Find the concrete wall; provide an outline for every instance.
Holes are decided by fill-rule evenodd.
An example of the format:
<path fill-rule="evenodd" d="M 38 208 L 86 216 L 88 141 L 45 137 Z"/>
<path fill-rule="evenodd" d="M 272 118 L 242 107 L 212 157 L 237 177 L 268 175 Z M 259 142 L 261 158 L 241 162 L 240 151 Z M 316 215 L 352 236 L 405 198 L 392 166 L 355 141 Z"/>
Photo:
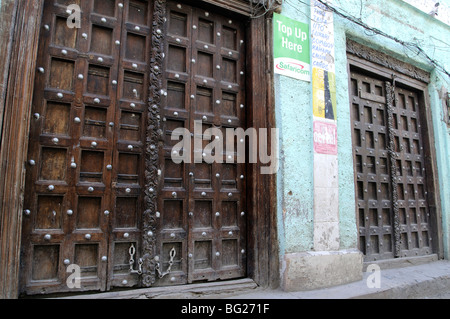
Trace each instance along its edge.
<path fill-rule="evenodd" d="M 450 130 L 443 121 L 443 110 L 440 96 L 443 91 L 450 91 L 450 78 L 434 67 L 430 62 L 405 48 L 393 40 L 380 36 L 376 36 L 346 19 L 334 14 L 335 60 L 337 92 L 338 159 L 339 165 L 337 181 L 339 187 L 338 198 L 330 199 L 330 205 L 337 205 L 339 210 L 338 246 L 329 244 L 331 249 L 317 249 L 314 244 L 315 228 L 315 217 L 323 213 L 314 211 L 314 171 L 312 87 L 310 83 L 275 75 L 276 114 L 277 124 L 280 131 L 280 149 L 281 173 L 278 177 L 278 220 L 280 248 L 281 276 L 282 287 L 286 290 L 296 290 L 311 289 L 360 279 L 362 274 L 362 257 L 357 250 L 357 232 L 355 208 L 355 193 L 349 105 L 346 47 L 346 39 L 349 38 L 432 73 L 429 91 L 433 122 L 441 197 L 443 237 L 445 256 L 449 259 L 450 235 Z M 396 38 L 420 44 L 424 51 L 449 71 L 450 63 L 448 56 L 450 48 L 449 41 L 450 27 L 402 1 L 386 0 L 363 1 L 357 0 L 334 0 L 332 6 Z M 305 23 L 310 23 L 310 1 L 289 0 L 284 2 L 281 14 Z"/>

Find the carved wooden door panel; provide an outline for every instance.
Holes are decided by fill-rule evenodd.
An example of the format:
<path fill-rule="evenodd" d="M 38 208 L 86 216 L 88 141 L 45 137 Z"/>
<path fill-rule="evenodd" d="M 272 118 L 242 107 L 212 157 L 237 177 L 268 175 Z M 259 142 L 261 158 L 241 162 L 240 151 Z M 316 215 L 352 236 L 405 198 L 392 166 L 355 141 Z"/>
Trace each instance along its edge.
<path fill-rule="evenodd" d="M 164 95 L 162 106 L 164 145 L 160 153 L 161 181 L 158 198 L 158 235 L 156 252 L 158 285 L 168 285 L 244 277 L 246 268 L 245 164 L 237 164 L 237 154 L 221 154 L 224 164 L 208 161 L 204 158 L 209 155 L 204 148 L 214 140 L 221 140 L 224 144 L 227 128 L 245 128 L 245 59 L 244 30 L 240 22 L 209 11 L 170 1 L 167 6 L 167 12 L 164 78 Z M 171 133 L 178 128 L 184 128 L 191 132 L 192 150 L 183 149 L 183 152 L 191 152 L 192 162 L 177 164 L 171 158 L 174 146 L 180 141 L 171 141 Z M 200 147 L 194 144 L 194 137 L 201 138 L 206 129 L 216 129 L 209 138 L 204 137 Z M 230 139 L 236 148 L 238 141 Z M 201 158 L 197 163 L 194 158 Z"/>
<path fill-rule="evenodd" d="M 130 247 L 136 248 L 134 269 L 138 268 L 143 191 L 143 159 L 148 91 L 148 61 L 151 7 L 149 2 L 138 0 L 69 0 L 46 0 L 42 19 L 41 42 L 38 55 L 28 160 L 26 180 L 25 213 L 23 232 L 21 285 L 22 291 L 29 294 L 108 289 L 113 286 L 128 287 L 138 284 L 138 275 L 130 273 Z M 71 12 L 67 9 L 72 3 L 81 7 L 81 19 L 79 28 L 70 28 L 66 23 Z M 81 286 L 77 288 L 66 269 L 70 264 L 80 268 Z"/>
<path fill-rule="evenodd" d="M 391 180 L 391 170 L 389 156 L 389 142 L 388 117 L 386 109 L 386 92 L 383 82 L 352 72 L 352 115 L 354 123 L 353 137 L 354 153 L 354 160 L 357 189 L 357 201 L 359 221 L 360 249 L 366 255 L 366 259 L 374 254 L 373 258 L 384 259 L 394 258 L 394 233 Z"/>
<path fill-rule="evenodd" d="M 427 198 L 428 196 L 426 166 L 426 157 L 424 149 L 424 131 L 422 127 L 421 106 L 418 92 L 404 88 L 391 88 L 395 106 L 392 110 L 393 135 L 394 149 L 396 156 L 396 162 L 393 166 L 397 171 L 396 175 L 397 179 L 393 184 L 397 189 L 399 234 L 400 240 L 398 250 L 399 257 L 425 256 L 432 253 L 432 228 L 430 222 L 430 210 Z"/>
<path fill-rule="evenodd" d="M 429 209 L 427 201 L 425 162 L 421 124 L 418 93 L 404 88 L 396 88 L 389 82 L 382 81 L 354 71 L 351 74 L 351 108 L 353 124 L 353 138 L 357 204 L 360 245 L 360 250 L 364 253 L 366 261 L 412 256 L 421 256 L 433 253 L 429 220 Z"/>

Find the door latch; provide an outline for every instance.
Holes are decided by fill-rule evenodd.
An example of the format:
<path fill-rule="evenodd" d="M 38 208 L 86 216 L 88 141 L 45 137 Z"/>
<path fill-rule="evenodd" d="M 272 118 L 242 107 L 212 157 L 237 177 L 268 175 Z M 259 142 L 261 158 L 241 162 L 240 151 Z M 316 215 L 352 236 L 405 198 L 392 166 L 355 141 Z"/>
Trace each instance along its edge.
<path fill-rule="evenodd" d="M 176 256 L 176 251 L 175 247 L 173 247 L 170 252 L 169 255 L 170 256 L 169 265 L 167 271 L 163 273 L 161 270 L 161 266 L 159 262 L 159 258 L 155 258 L 157 262 L 156 265 L 156 269 L 159 275 L 160 280 L 161 279 L 171 273 L 171 269 L 174 263 L 174 259 Z"/>
<path fill-rule="evenodd" d="M 142 275 L 143 271 L 142 273 L 143 259 L 141 258 L 139 259 L 138 264 L 138 270 L 134 270 L 134 264 L 135 262 L 134 257 L 136 253 L 136 249 L 133 243 L 132 243 L 130 248 L 129 251 L 130 258 L 129 262 L 130 268 L 130 272 L 131 274 L 135 274 Z"/>

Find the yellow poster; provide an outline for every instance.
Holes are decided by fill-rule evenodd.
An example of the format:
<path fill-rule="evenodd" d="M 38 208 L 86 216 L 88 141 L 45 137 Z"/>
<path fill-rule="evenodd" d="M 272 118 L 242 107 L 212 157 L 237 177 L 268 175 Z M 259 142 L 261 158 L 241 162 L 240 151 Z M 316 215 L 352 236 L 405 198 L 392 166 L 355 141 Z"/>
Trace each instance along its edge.
<path fill-rule="evenodd" d="M 325 71 L 322 69 L 314 68 L 313 71 L 313 113 L 315 117 L 325 118 L 325 88 L 324 75 Z"/>
<path fill-rule="evenodd" d="M 332 120 L 336 120 L 336 87 L 335 74 L 318 68 L 313 68 L 313 113 L 315 117 L 331 119 Z"/>

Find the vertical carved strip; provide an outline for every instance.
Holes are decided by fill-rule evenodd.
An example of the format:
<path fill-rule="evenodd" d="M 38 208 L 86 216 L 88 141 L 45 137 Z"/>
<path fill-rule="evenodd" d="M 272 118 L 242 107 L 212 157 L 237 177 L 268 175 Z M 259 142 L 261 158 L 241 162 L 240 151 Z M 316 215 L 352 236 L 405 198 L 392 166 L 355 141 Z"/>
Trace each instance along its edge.
<path fill-rule="evenodd" d="M 395 133 L 394 130 L 394 111 L 395 91 L 395 87 L 389 82 L 385 82 L 386 90 L 387 101 L 388 123 L 389 145 L 388 149 L 391 163 L 391 174 L 392 196 L 392 205 L 394 221 L 394 244 L 395 242 L 394 253 L 395 257 L 400 257 L 400 247 L 401 235 L 400 231 L 399 210 L 398 202 L 397 185 L 397 166 L 396 161 L 397 155 L 395 151 L 394 138 Z"/>
<path fill-rule="evenodd" d="M 156 266 L 154 258 L 155 254 L 157 222 L 157 215 L 156 217 L 157 205 L 158 173 L 158 164 L 159 160 L 158 156 L 160 145 L 162 145 L 162 136 L 160 108 L 161 104 L 162 75 L 164 52 L 164 33 L 160 31 L 164 29 L 164 24 L 166 20 L 166 0 L 155 0 L 154 3 L 151 55 L 152 54 L 150 65 L 150 80 L 146 137 L 145 174 L 146 184 L 144 206 L 145 204 L 145 210 L 143 214 L 143 265 L 142 286 L 146 287 L 150 287 L 156 282 Z"/>

